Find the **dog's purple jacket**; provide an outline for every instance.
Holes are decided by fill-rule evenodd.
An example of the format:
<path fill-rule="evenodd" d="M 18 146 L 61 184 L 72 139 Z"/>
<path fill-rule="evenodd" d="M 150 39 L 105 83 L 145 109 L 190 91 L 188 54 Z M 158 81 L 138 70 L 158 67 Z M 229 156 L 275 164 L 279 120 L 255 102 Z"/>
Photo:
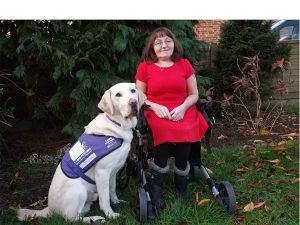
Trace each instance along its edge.
<path fill-rule="evenodd" d="M 122 145 L 123 141 L 122 139 L 111 136 L 97 135 L 92 135 L 84 133 L 79 137 L 77 142 L 72 146 L 70 150 L 66 152 L 61 162 L 61 166 L 62 170 L 67 177 L 72 178 L 76 178 L 80 177 L 89 183 L 94 184 L 96 183 L 91 178 L 84 174 L 87 170 L 91 168 L 97 161 L 104 157 L 118 148 Z"/>

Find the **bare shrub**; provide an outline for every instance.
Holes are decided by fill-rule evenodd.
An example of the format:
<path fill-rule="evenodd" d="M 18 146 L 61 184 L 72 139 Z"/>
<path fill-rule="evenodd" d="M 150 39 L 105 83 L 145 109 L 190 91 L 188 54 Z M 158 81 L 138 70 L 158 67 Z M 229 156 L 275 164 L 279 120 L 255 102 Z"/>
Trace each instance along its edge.
<path fill-rule="evenodd" d="M 242 68 L 237 60 L 237 65 L 241 74 L 237 76 L 233 76 L 234 82 L 231 84 L 233 91 L 232 95 L 223 94 L 224 99 L 221 103 L 223 108 L 229 107 L 233 107 L 236 115 L 233 119 L 237 122 L 245 122 L 249 128 L 253 129 L 256 131 L 267 130 L 271 131 L 273 127 L 283 110 L 285 103 L 282 98 L 288 93 L 286 84 L 283 79 L 270 77 L 269 79 L 274 79 L 274 92 L 269 95 L 265 103 L 262 100 L 262 88 L 260 79 L 261 77 L 261 72 L 259 64 L 259 58 L 257 54 L 253 57 L 243 57 L 245 62 Z M 272 71 L 277 70 L 283 74 L 287 73 L 289 69 L 289 63 L 283 59 L 282 59 L 272 64 Z M 281 98 L 272 102 L 273 94 L 276 94 Z"/>

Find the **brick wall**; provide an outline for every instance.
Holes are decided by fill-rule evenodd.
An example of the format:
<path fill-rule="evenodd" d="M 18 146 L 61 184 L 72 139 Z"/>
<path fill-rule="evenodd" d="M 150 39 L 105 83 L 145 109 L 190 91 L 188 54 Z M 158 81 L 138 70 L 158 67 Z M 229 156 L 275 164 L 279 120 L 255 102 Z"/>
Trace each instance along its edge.
<path fill-rule="evenodd" d="M 225 20 L 199 20 L 194 26 L 194 31 L 196 35 L 195 39 L 204 42 L 213 44 L 217 44 L 219 40 L 220 36 L 220 28 L 221 24 L 225 22 Z M 198 69 L 203 70 L 208 70 L 212 68 L 210 67 L 214 67 L 213 62 L 215 58 L 215 48 L 212 48 L 211 45 L 205 45 L 201 46 L 202 56 L 200 60 L 199 58 Z"/>
<path fill-rule="evenodd" d="M 196 39 L 200 41 L 203 41 L 209 43 L 218 43 L 220 36 L 220 27 L 223 22 L 225 22 L 225 20 L 199 20 L 197 24 L 194 26 L 194 30 L 196 34 Z"/>

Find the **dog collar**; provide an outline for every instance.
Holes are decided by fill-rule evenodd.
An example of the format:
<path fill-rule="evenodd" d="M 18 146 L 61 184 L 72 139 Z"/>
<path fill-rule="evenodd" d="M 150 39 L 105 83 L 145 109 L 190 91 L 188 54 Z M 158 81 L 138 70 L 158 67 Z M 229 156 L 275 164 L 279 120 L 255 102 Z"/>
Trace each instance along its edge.
<path fill-rule="evenodd" d="M 106 114 L 106 117 L 112 122 L 118 126 L 121 127 L 121 124 L 116 121 L 112 119 Z"/>

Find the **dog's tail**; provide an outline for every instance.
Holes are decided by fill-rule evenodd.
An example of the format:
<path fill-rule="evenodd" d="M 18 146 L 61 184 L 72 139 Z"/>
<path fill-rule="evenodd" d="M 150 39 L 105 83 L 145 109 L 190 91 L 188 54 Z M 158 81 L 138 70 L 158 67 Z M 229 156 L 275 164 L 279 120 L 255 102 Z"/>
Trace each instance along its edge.
<path fill-rule="evenodd" d="M 37 210 L 23 209 L 18 209 L 17 212 L 17 217 L 20 221 L 29 220 L 30 220 L 37 217 L 47 217 L 51 214 L 50 213 L 49 207 L 47 207 L 41 210 Z"/>

